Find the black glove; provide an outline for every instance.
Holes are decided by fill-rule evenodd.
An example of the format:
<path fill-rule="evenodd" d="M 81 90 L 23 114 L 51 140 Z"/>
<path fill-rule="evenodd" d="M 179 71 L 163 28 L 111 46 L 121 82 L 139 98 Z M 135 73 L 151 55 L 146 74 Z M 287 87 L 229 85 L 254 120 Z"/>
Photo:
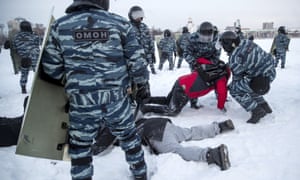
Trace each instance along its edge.
<path fill-rule="evenodd" d="M 136 100 L 138 103 L 143 101 L 143 99 L 149 98 L 151 96 L 150 91 L 149 83 L 147 82 L 148 83 L 138 84 L 137 85 Z"/>
<path fill-rule="evenodd" d="M 174 54 L 175 60 L 177 56 L 177 53 L 175 51 Z"/>

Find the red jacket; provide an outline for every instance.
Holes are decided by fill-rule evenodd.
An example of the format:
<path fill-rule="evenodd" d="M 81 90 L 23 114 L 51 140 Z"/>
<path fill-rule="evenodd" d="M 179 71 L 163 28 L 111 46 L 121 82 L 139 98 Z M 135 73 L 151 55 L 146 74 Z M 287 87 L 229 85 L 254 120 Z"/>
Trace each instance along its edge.
<path fill-rule="evenodd" d="M 228 74 L 227 76 L 223 76 L 217 80 L 214 84 L 215 85 L 208 86 L 206 82 L 199 76 L 197 71 L 193 71 L 191 74 L 185 75 L 182 76 L 178 78 L 178 81 L 180 85 L 184 90 L 186 95 L 190 98 L 195 98 L 200 97 L 205 95 L 214 89 L 216 89 L 215 90 L 217 94 L 218 103 L 217 107 L 220 109 L 223 109 L 227 98 L 227 82 L 229 78 L 230 72 L 228 68 L 227 69 Z M 200 64 L 211 64 L 213 63 L 204 58 L 200 58 L 196 61 Z"/>

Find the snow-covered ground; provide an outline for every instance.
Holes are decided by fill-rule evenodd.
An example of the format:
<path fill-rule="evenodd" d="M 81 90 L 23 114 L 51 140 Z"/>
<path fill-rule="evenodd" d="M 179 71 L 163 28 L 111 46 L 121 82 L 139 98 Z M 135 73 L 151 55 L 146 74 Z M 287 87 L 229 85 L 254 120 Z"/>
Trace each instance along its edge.
<path fill-rule="evenodd" d="M 186 127 L 201 124 L 206 124 L 216 121 L 221 121 L 231 118 L 234 122 L 236 130 L 213 138 L 200 141 L 184 142 L 186 146 L 194 145 L 204 147 L 208 146 L 215 147 L 222 143 L 228 146 L 232 168 L 226 171 L 220 171 L 216 165 L 208 165 L 204 162 L 186 162 L 177 155 L 170 153 L 157 156 L 150 154 L 145 147 L 145 156 L 149 171 L 155 173 L 150 180 L 242 180 L 298 180 L 300 176 L 300 121 L 299 117 L 300 95 L 300 39 L 292 39 L 287 57 L 286 69 L 277 69 L 277 76 L 271 87 L 270 92 L 265 96 L 273 110 L 272 114 L 268 115 L 256 125 L 245 123 L 250 116 L 246 111 L 229 96 L 231 100 L 225 103 L 228 111 L 225 115 L 217 110 L 215 96 L 213 92 L 204 97 L 199 98 L 198 102 L 205 106 L 199 110 L 191 109 L 188 104 L 177 117 L 171 118 L 175 124 Z M 16 146 L 10 147 L 0 148 L 0 174 L 2 180 L 65 180 L 70 179 L 70 162 L 55 161 L 15 155 Z M 14 75 L 8 50 L 2 50 L 0 57 L 0 116 L 12 117 L 21 115 L 23 111 L 22 105 L 24 97 L 19 86 L 20 75 Z M 94 157 L 94 180 L 129 180 L 130 173 L 122 151 L 118 146 L 107 155 Z M 153 95 L 167 95 L 177 77 L 190 72 L 188 66 L 185 62 L 182 68 L 169 71 L 167 62 L 162 70 L 156 75 L 151 75 L 151 90 Z M 254 40 L 267 51 L 269 51 L 272 40 Z M 34 73 L 31 72 L 28 85 L 29 92 Z M 227 57 L 224 52 L 221 57 L 227 62 Z"/>

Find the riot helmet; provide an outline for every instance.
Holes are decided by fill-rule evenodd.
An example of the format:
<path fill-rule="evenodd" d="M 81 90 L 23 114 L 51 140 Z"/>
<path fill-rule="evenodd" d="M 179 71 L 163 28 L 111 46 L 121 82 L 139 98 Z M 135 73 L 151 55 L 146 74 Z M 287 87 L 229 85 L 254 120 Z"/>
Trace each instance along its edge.
<path fill-rule="evenodd" d="M 231 31 L 228 31 L 224 32 L 221 36 L 219 41 L 221 45 L 228 54 L 231 54 L 235 48 L 239 45 L 240 41 L 240 38 L 239 37 L 235 32 Z"/>
<path fill-rule="evenodd" d="M 166 29 L 164 32 L 164 37 L 170 37 L 171 35 L 171 34 L 170 30 Z"/>
<path fill-rule="evenodd" d="M 182 29 L 182 33 L 188 33 L 189 31 L 187 27 L 185 25 Z"/>
<path fill-rule="evenodd" d="M 32 33 L 33 31 L 32 30 L 31 23 L 27 21 L 22 21 L 20 24 L 20 28 L 21 32 L 28 32 Z"/>
<path fill-rule="evenodd" d="M 285 34 L 287 34 L 284 26 L 280 26 L 278 29 L 278 33 Z"/>
<path fill-rule="evenodd" d="M 128 14 L 128 19 L 129 17 L 130 21 L 134 22 L 139 23 L 143 20 L 144 16 L 144 12 L 142 8 L 139 6 L 134 6 L 132 7 L 131 7 Z"/>
<path fill-rule="evenodd" d="M 86 8 L 92 7 L 105 10 L 106 11 L 108 11 L 110 2 L 108 1 L 110 0 L 73 0 L 73 3 L 66 9 L 66 13 L 72 13 L 70 12 L 78 11 L 84 9 L 88 9 Z"/>
<path fill-rule="evenodd" d="M 197 32 L 201 35 L 199 35 L 200 42 L 212 42 L 213 40 L 213 34 L 214 30 L 213 29 L 213 25 L 209 22 L 203 22 L 200 26 Z"/>

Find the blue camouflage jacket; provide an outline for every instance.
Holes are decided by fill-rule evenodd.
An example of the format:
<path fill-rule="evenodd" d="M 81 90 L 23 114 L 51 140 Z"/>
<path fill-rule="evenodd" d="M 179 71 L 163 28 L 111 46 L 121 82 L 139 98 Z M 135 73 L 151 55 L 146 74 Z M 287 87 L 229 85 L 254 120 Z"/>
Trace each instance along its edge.
<path fill-rule="evenodd" d="M 161 51 L 162 52 L 168 53 L 170 55 L 174 52 L 176 52 L 176 43 L 174 38 L 170 37 L 163 37 L 165 38 L 161 39 L 158 45 L 158 47 Z"/>
<path fill-rule="evenodd" d="M 203 57 L 201 58 L 205 58 L 215 63 L 219 61 L 218 55 L 219 55 L 214 42 L 209 42 L 203 43 L 205 42 L 200 42 L 199 37 L 199 33 L 196 32 L 196 33 L 191 34 L 188 44 L 186 48 L 186 51 L 184 51 L 184 56 L 186 60 L 189 64 L 191 64 L 197 59 Z"/>
<path fill-rule="evenodd" d="M 288 48 L 290 41 L 289 37 L 287 35 L 280 33 L 275 37 L 275 41 L 274 39 L 275 42 L 276 52 L 284 52 L 288 50 Z"/>
<path fill-rule="evenodd" d="M 139 44 L 136 38 L 135 33 L 130 23 L 124 18 L 109 12 L 97 9 L 90 9 L 71 13 L 55 21 L 52 25 L 49 37 L 42 58 L 43 67 L 45 72 L 53 78 L 59 80 L 65 78 L 65 87 L 67 94 L 86 93 L 97 90 L 111 90 L 123 88 L 127 88 L 133 80 L 134 83 L 147 83 L 147 64 L 144 58 L 144 51 Z"/>
<path fill-rule="evenodd" d="M 133 27 L 135 32 L 136 32 L 136 37 L 139 43 L 144 49 L 146 57 L 147 62 L 150 64 L 152 64 L 154 60 L 153 60 L 155 48 L 154 47 L 154 42 L 152 37 L 150 33 L 150 31 L 146 24 L 142 23 L 137 24 L 137 23 L 132 22 Z"/>
<path fill-rule="evenodd" d="M 268 53 L 252 41 L 246 40 L 242 40 L 239 45 L 232 53 L 229 58 L 229 66 L 233 75 L 233 81 L 238 80 L 244 78 L 248 78 L 250 79 L 257 76 L 262 75 L 266 77 L 269 77 L 270 81 L 274 81 L 276 74 L 275 65 L 275 61 L 270 53 Z"/>
<path fill-rule="evenodd" d="M 188 41 L 190 37 L 190 33 L 184 33 L 179 37 L 178 42 L 178 44 L 183 51 L 185 50 L 188 44 Z"/>
<path fill-rule="evenodd" d="M 32 33 L 28 32 L 20 32 L 15 35 L 15 36 L 12 44 L 14 49 L 15 47 L 16 51 L 21 58 L 29 58 L 34 61 L 35 61 L 38 59 L 39 53 L 39 37 L 36 35 Z"/>

